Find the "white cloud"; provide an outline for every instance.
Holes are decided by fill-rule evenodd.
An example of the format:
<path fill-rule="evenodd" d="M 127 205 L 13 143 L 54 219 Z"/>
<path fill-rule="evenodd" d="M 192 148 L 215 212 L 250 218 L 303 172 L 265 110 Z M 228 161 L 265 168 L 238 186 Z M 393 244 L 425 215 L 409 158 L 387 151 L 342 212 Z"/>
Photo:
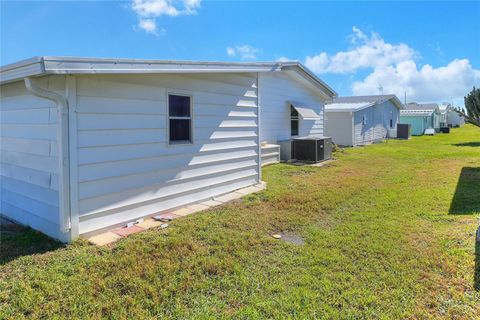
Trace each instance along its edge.
<path fill-rule="evenodd" d="M 385 93 L 393 93 L 402 98 L 406 90 L 408 101 L 427 102 L 431 101 L 435 102 L 442 101 L 460 100 L 474 85 L 480 84 L 480 71 L 473 68 L 468 59 L 455 59 L 447 65 L 443 67 L 435 68 L 427 64 L 419 68 L 414 60 L 409 60 L 403 61 L 395 65 L 375 68 L 371 74 L 370 74 L 361 81 L 354 82 L 352 88 L 353 94 L 357 95 L 370 94 L 378 94 L 378 86 L 381 85 Z"/>
<path fill-rule="evenodd" d="M 257 55 L 262 53 L 262 50 L 258 48 L 253 47 L 249 45 L 238 45 L 240 46 L 231 47 L 227 47 L 226 52 L 227 50 L 227 55 L 230 57 L 234 57 L 239 56 L 241 60 L 255 60 L 257 59 Z"/>
<path fill-rule="evenodd" d="M 151 19 L 140 19 L 139 24 L 138 22 L 138 27 L 144 30 L 145 32 L 150 33 L 156 35 L 160 35 L 158 34 L 162 33 L 166 31 L 163 29 L 159 31 L 157 28 L 157 25 L 155 20 Z"/>
<path fill-rule="evenodd" d="M 287 58 L 289 57 L 282 56 L 280 57 L 275 61 L 282 62 L 292 61 L 292 59 Z"/>
<path fill-rule="evenodd" d="M 148 33 L 158 35 L 159 33 L 155 19 L 161 16 L 170 16 L 175 17 L 175 16 L 196 14 L 199 7 L 200 9 L 201 0 L 133 0 L 131 4 L 131 8 L 137 15 L 139 19 L 138 27 Z"/>
<path fill-rule="evenodd" d="M 372 68 L 380 66 L 385 66 L 403 61 L 407 59 L 411 59 L 415 58 L 417 54 L 413 49 L 402 43 L 393 45 L 384 41 L 376 32 L 368 36 L 358 28 L 354 26 L 352 30 L 353 34 L 349 37 L 351 44 L 356 46 L 348 51 L 342 51 L 332 55 L 322 52 L 313 56 L 307 56 L 305 62 L 306 66 L 316 73 L 349 73 L 364 68 Z"/>
<path fill-rule="evenodd" d="M 330 55 L 325 51 L 313 56 L 307 56 L 304 63 L 316 73 L 348 74 L 351 78 L 358 70 L 372 70 L 363 80 L 353 82 L 351 89 L 354 95 L 378 94 L 380 85 L 385 93 L 394 93 L 401 99 L 407 91 L 407 100 L 420 102 L 461 101 L 463 96 L 474 86 L 480 86 L 480 70 L 473 68 L 468 59 L 455 59 L 446 65 L 436 68 L 428 64 L 422 65 L 418 64 L 419 55 L 414 49 L 403 43 L 395 44 L 388 43 L 376 33 L 366 34 L 357 27 L 353 27 L 349 40 L 352 47 L 349 51 L 343 51 Z"/>
<path fill-rule="evenodd" d="M 227 47 L 227 54 L 229 57 L 233 57 L 237 55 L 236 54 L 235 49 L 231 47 Z"/>

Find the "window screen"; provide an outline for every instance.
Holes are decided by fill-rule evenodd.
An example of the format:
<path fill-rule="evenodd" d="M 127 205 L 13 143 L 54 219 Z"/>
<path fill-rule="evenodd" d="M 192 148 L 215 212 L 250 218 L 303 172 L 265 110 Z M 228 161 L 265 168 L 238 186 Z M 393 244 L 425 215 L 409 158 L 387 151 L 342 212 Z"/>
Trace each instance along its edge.
<path fill-rule="evenodd" d="M 191 96 L 175 95 L 168 95 L 169 126 L 169 143 L 192 142 L 191 131 Z"/>
<path fill-rule="evenodd" d="M 291 127 L 291 136 L 298 136 L 299 132 L 299 115 L 297 110 L 291 105 L 290 106 Z"/>

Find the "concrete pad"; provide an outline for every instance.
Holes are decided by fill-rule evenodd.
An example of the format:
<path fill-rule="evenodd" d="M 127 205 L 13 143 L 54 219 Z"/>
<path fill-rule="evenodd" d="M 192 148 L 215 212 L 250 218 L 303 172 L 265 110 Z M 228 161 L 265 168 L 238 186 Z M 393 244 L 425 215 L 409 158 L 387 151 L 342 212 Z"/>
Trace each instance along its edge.
<path fill-rule="evenodd" d="M 195 204 L 187 206 L 187 208 L 191 209 L 193 212 L 197 212 L 204 211 L 210 208 L 209 206 L 199 203 L 200 204 Z"/>
<path fill-rule="evenodd" d="M 139 227 L 136 225 L 129 227 L 123 227 L 110 231 L 120 236 L 125 237 L 131 234 L 137 233 L 142 231 L 145 229 L 140 227 Z"/>
<path fill-rule="evenodd" d="M 187 206 L 183 208 L 173 211 L 172 212 L 173 214 L 178 215 L 183 217 L 191 214 L 209 209 L 210 207 L 206 205 L 202 204 L 195 204 L 193 205 Z"/>
<path fill-rule="evenodd" d="M 261 189 L 255 186 L 251 186 L 249 187 L 243 188 L 236 191 L 238 193 L 243 194 L 241 195 L 246 195 L 261 191 Z"/>
<path fill-rule="evenodd" d="M 326 160 L 318 163 L 310 164 L 309 166 L 317 167 L 321 167 L 326 165 L 334 161 L 333 159 L 329 159 L 331 160 Z"/>
<path fill-rule="evenodd" d="M 224 203 L 235 200 L 239 199 L 244 196 L 243 195 L 239 193 L 233 192 L 218 197 L 215 197 L 213 200 Z"/>
<path fill-rule="evenodd" d="M 159 226 L 164 222 L 153 220 L 155 219 L 147 219 L 142 222 L 138 223 L 139 224 L 135 225 L 141 228 L 147 229 Z"/>
<path fill-rule="evenodd" d="M 210 207 L 215 207 L 223 204 L 224 203 L 217 201 L 213 200 L 209 200 L 204 202 L 203 202 L 200 204 Z"/>
<path fill-rule="evenodd" d="M 99 246 L 103 246 L 117 241 L 122 238 L 120 235 L 115 234 L 111 232 L 107 232 L 88 238 L 88 241 L 93 244 Z"/>
<path fill-rule="evenodd" d="M 193 210 L 187 207 L 183 207 L 185 208 L 182 208 L 172 211 L 172 214 L 182 217 L 189 215 L 193 213 Z"/>

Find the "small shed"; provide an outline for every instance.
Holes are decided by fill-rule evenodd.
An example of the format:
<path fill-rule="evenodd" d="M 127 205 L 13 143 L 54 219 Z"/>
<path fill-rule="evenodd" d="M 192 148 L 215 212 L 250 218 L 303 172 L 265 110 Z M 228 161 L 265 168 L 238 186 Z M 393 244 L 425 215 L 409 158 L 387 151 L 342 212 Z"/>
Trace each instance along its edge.
<path fill-rule="evenodd" d="M 427 129 L 434 129 L 435 132 L 439 132 L 440 128 L 441 112 L 438 104 L 434 103 L 423 104 L 413 103 L 408 103 L 405 107 L 405 109 L 401 111 L 400 116 L 400 123 L 407 124 L 411 124 L 411 135 L 423 135 Z"/>
<path fill-rule="evenodd" d="M 210 199 L 261 182 L 261 172 L 262 158 L 261 140 L 273 142 L 291 135 L 290 106 L 295 100 L 295 106 L 304 116 L 297 125 L 302 134 L 323 134 L 323 104 L 336 93 L 298 62 L 239 63 L 60 57 L 36 57 L 0 68 L 1 91 L 0 112 L 1 125 L 0 198 L 0 213 L 60 240 L 68 242 L 80 236 L 87 236 L 146 217 Z M 275 150 L 268 149 L 270 156 Z"/>
<path fill-rule="evenodd" d="M 383 139 L 396 137 L 396 127 L 399 120 L 399 111 L 402 109 L 403 105 L 395 95 L 373 95 L 365 96 L 337 97 L 325 105 L 325 134 L 331 137 L 334 143 L 344 146 L 353 146 L 370 144 L 376 142 L 382 141 Z"/>

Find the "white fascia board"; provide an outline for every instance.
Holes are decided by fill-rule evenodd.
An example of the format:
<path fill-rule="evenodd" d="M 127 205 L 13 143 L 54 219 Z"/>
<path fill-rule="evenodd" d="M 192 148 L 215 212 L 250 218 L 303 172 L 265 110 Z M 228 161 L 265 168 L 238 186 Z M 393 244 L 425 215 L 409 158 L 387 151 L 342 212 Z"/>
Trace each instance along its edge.
<path fill-rule="evenodd" d="M 0 68 L 0 84 L 2 84 L 15 81 L 22 80 L 26 77 L 41 75 L 45 72 L 41 57 L 34 57 L 29 59 L 24 60 L 11 64 L 5 65 Z"/>
<path fill-rule="evenodd" d="M 398 98 L 399 97 L 395 96 L 390 99 L 395 106 L 400 110 L 405 109 L 405 107 Z"/>
<path fill-rule="evenodd" d="M 24 60 L 11 64 L 0 67 L 0 83 L 5 83 L 19 80 L 29 76 L 38 76 L 48 74 L 128 74 L 155 73 L 217 73 L 270 72 L 281 71 L 281 64 L 276 62 L 260 62 L 256 63 L 228 62 L 208 62 L 186 61 L 156 60 L 124 59 L 98 58 L 64 57 L 35 57 L 30 59 Z"/>
<path fill-rule="evenodd" d="M 280 66 L 270 63 L 257 63 L 253 64 L 239 63 L 206 62 L 176 61 L 166 61 L 123 59 L 99 59 L 77 58 L 66 58 L 44 57 L 45 73 L 60 74 L 88 74 L 115 73 L 119 74 L 140 73 L 201 73 L 246 72 L 270 72 L 278 70 Z"/>
<path fill-rule="evenodd" d="M 324 82 L 308 69 L 299 62 L 282 62 L 282 70 L 292 70 L 299 74 L 306 80 L 322 91 L 326 98 L 332 99 L 338 95 L 333 89 Z"/>

